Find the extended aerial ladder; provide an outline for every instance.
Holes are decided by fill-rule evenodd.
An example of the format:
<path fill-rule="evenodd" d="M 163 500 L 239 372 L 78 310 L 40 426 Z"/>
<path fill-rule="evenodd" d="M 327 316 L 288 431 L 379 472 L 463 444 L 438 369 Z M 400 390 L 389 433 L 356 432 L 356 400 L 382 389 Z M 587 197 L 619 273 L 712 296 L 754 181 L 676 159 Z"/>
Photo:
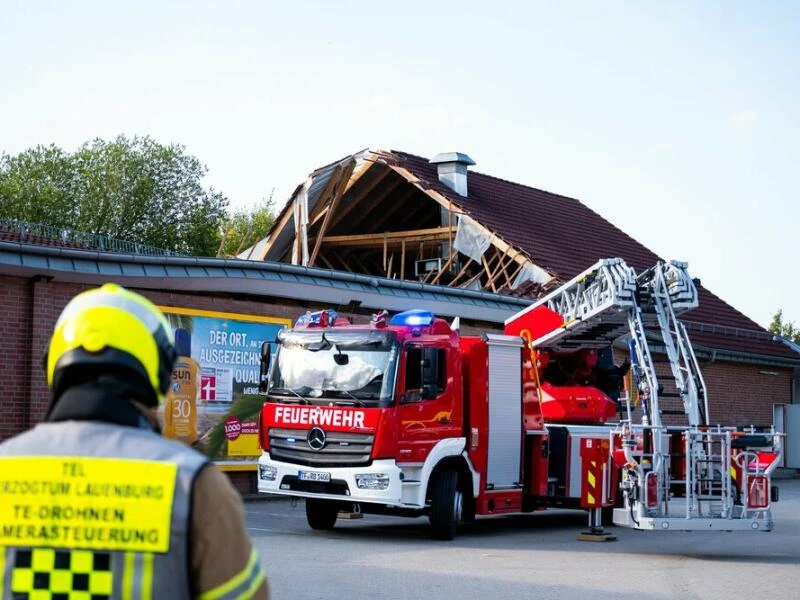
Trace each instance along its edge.
<path fill-rule="evenodd" d="M 543 305 L 563 316 L 563 324 L 530 341 L 532 349 L 568 352 L 583 348 L 603 348 L 627 336 L 637 402 L 632 404 L 630 392 L 624 396 L 625 413 L 611 436 L 611 444 L 622 456 L 622 506 L 614 510 L 614 524 L 640 529 L 679 530 L 768 530 L 772 529 L 770 475 L 778 465 L 781 453 L 781 437 L 773 429 L 763 434 L 710 424 L 706 388 L 701 370 L 685 328 L 677 315 L 698 306 L 698 291 L 683 262 L 660 262 L 638 275 L 621 258 L 604 259 L 538 301 L 528 311 Z M 654 354 L 664 355 L 669 366 L 674 391 L 668 392 L 660 381 Z M 664 400 L 679 399 L 679 410 L 665 408 Z"/>

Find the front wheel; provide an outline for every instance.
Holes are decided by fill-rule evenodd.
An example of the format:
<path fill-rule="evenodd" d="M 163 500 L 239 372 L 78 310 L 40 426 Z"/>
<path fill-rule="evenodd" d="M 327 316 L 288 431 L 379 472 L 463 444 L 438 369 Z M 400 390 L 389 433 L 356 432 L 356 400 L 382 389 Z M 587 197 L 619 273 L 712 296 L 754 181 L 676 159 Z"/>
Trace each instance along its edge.
<path fill-rule="evenodd" d="M 335 502 L 311 498 L 307 498 L 305 502 L 306 515 L 308 524 L 313 530 L 329 530 L 334 527 L 337 519 L 339 508 Z"/>
<path fill-rule="evenodd" d="M 463 508 L 463 495 L 458 489 L 458 475 L 456 471 L 447 470 L 440 472 L 433 484 L 431 500 L 430 522 L 434 539 L 451 541 L 455 536 L 458 524 L 461 519 Z"/>

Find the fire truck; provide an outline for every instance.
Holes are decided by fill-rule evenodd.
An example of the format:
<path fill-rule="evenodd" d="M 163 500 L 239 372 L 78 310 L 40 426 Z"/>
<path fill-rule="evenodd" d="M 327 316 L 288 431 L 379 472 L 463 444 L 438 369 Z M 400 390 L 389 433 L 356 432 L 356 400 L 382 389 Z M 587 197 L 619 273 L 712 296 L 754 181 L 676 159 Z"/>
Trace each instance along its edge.
<path fill-rule="evenodd" d="M 264 344 L 261 377 L 266 398 L 260 417 L 259 492 L 305 499 L 306 517 L 311 529 L 333 529 L 339 515 L 363 513 L 429 517 L 433 538 L 452 540 L 460 524 L 482 516 L 529 512 L 554 507 L 588 510 L 591 533 L 602 533 L 601 515 L 611 516 L 615 525 L 644 530 L 710 530 L 771 531 L 771 503 L 778 498 L 770 479 L 781 458 L 781 435 L 772 430 L 714 425 L 709 418 L 707 394 L 700 367 L 679 314 L 697 306 L 697 289 L 683 262 L 661 262 L 638 274 L 621 259 L 604 259 L 507 320 L 503 334 L 461 335 L 458 327 L 424 310 L 376 314 L 368 324 L 354 324 L 331 309 L 307 314 L 279 335 L 275 354 Z M 617 365 L 614 348 L 627 357 Z"/>

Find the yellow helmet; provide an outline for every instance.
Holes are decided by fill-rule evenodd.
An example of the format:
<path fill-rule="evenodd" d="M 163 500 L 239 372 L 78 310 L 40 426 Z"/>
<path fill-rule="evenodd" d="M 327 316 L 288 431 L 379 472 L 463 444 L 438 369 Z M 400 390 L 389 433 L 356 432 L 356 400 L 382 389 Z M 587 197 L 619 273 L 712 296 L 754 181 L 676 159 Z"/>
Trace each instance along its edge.
<path fill-rule="evenodd" d="M 143 377 L 155 394 L 155 400 L 161 401 L 169 386 L 172 370 L 177 356 L 171 327 L 163 314 L 146 298 L 115 284 L 106 284 L 101 287 L 80 293 L 67 304 L 56 323 L 49 347 L 46 364 L 47 381 L 50 389 L 57 393 L 65 372 L 73 373 L 82 368 L 100 370 L 107 366 L 110 370 L 120 368 Z"/>

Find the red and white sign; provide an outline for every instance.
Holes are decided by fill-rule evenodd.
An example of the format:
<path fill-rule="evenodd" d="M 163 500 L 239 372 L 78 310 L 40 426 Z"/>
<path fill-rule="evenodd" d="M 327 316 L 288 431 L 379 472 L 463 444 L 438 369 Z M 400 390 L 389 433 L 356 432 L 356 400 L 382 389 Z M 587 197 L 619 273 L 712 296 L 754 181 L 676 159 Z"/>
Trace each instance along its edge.
<path fill-rule="evenodd" d="M 216 400 L 216 375 L 205 374 L 201 374 L 201 381 L 200 398 L 204 401 L 212 401 Z"/>
<path fill-rule="evenodd" d="M 280 426 L 293 425 L 310 426 L 320 426 L 327 430 L 336 430 L 343 431 L 356 429 L 363 430 L 372 430 L 376 427 L 380 410 L 364 410 L 340 407 L 297 406 L 266 404 L 263 412 L 265 426 L 275 425 Z"/>
<path fill-rule="evenodd" d="M 232 441 L 237 439 L 242 432 L 242 424 L 239 418 L 235 416 L 229 416 L 226 420 L 224 428 L 225 430 L 225 434 L 227 439 Z"/>

